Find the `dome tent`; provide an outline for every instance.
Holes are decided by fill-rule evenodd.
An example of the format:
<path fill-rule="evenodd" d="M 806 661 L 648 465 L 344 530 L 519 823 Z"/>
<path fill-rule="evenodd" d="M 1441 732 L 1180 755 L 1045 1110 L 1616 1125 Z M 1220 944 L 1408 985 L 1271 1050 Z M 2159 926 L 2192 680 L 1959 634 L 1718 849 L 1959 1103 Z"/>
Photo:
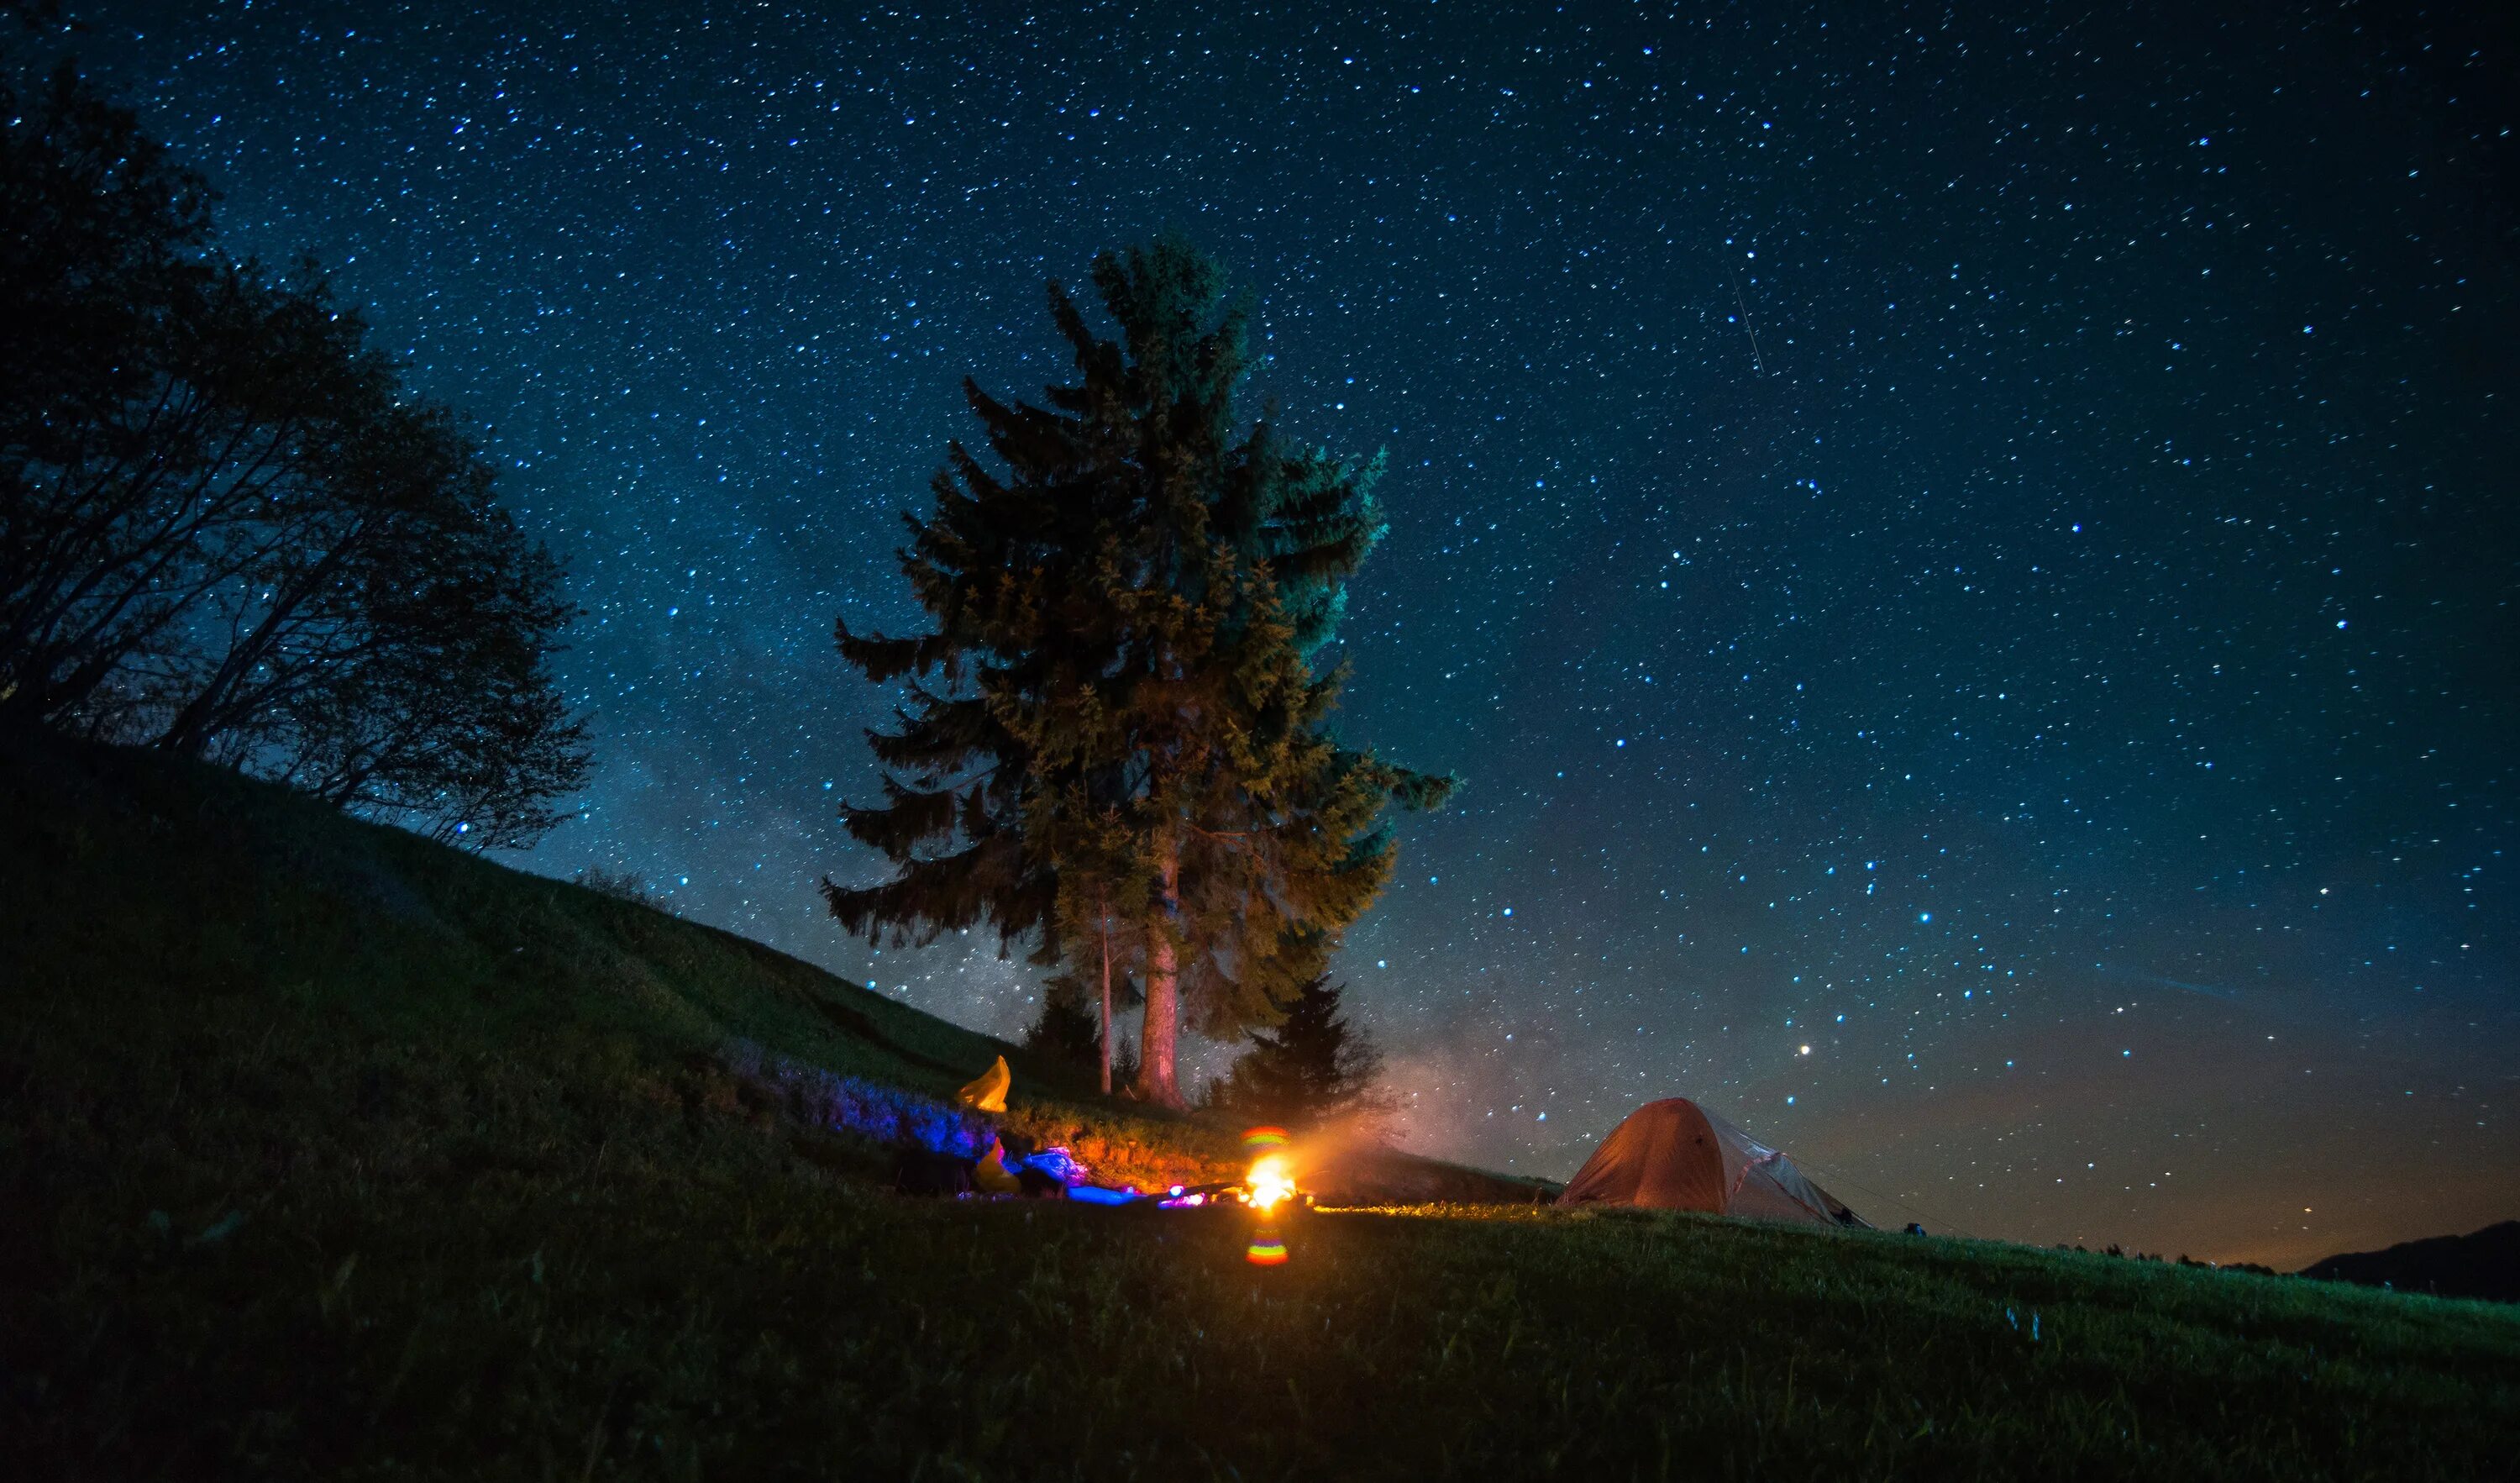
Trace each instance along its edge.
<path fill-rule="evenodd" d="M 1556 1201 L 1563 1206 L 1600 1204 L 1697 1211 L 1755 1219 L 1867 1227 L 1844 1203 L 1810 1182 L 1789 1158 L 1684 1098 L 1647 1102 L 1621 1122 L 1571 1179 Z"/>

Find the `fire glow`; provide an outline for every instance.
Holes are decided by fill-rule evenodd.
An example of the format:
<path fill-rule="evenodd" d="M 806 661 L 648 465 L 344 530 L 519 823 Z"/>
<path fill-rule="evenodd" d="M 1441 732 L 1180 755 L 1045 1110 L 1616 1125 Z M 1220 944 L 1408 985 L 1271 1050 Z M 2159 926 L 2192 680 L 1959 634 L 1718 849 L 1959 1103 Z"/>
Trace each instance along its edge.
<path fill-rule="evenodd" d="M 1294 1193 L 1294 1187 L 1283 1154 L 1270 1153 L 1253 1162 L 1245 1182 L 1245 1202 L 1266 1216 Z"/>

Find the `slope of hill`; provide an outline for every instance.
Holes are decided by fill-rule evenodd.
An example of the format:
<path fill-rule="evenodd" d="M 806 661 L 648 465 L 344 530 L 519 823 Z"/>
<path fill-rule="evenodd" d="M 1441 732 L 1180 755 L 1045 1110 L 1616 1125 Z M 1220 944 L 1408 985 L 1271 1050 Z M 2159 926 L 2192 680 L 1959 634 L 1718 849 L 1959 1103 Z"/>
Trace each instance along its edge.
<path fill-rule="evenodd" d="M 271 785 L 144 752 L 88 747 L 24 733 L 0 738 L 0 931 L 14 947 L 10 993 L 21 1033 L 50 1028 L 48 1055 L 77 1050 L 80 1075 L 166 1077 L 171 1123 L 217 1113 L 198 1060 L 248 1082 L 275 1078 L 290 1084 L 292 1101 L 382 1114 L 455 1065 L 583 1092 L 601 1088 L 692 1104 L 760 1100 L 730 1062 L 806 1065 L 848 1083 L 905 1093 L 904 1108 L 937 1104 L 1003 1053 L 1017 1071 L 1015 1127 L 1089 1142 L 1139 1176 L 1220 1171 L 1235 1150 L 1215 1130 L 1094 1097 L 1083 1074 L 889 1000 L 752 942 L 593 890 L 521 873 L 393 830 L 361 824 Z M 249 1056 L 203 1055 L 230 1035 L 250 1040 Z"/>
<path fill-rule="evenodd" d="M 338 817 L 274 789 L 158 758 L 0 736 L 0 1432 L 18 1476 L 1081 1476 L 2479 1477 L 2505 1463 L 2520 1426 L 2520 1315 L 2496 1307 L 1986 1244 L 1515 1207 L 1306 1214 L 1282 1222 L 1286 1265 L 1253 1268 L 1242 1215 L 904 1199 L 879 1190 L 880 1146 L 829 1128 L 938 1116 L 936 1100 L 1003 1048 L 736 938 Z M 1020 1097 L 1011 1120 L 1143 1176 L 1232 1167 L 1221 1130 L 1099 1102 L 1013 1052 Z"/>
<path fill-rule="evenodd" d="M 2467 1235 L 2424 1238 L 2396 1244 L 2378 1251 L 2338 1254 L 2304 1268 L 2302 1277 L 2444 1296 L 2520 1303 L 2520 1221 L 2504 1221 Z"/>

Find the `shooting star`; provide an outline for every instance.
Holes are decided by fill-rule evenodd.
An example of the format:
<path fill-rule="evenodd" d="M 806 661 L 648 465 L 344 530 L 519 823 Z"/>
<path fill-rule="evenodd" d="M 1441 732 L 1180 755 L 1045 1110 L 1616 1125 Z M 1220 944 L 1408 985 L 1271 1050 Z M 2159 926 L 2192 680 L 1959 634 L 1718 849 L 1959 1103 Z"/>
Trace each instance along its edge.
<path fill-rule="evenodd" d="M 2113 969 L 2102 964 L 2094 964 L 2095 970 L 2103 974 L 2158 986 L 2166 987 L 2224 1001 L 2237 1001 L 2241 996 L 2234 990 L 2182 981 L 2126 969 Z"/>
<path fill-rule="evenodd" d="M 2177 980 L 2155 975 L 2136 975 L 2149 982 L 2219 1000 L 2235 1001 L 2240 997 L 2237 991 Z"/>
<path fill-rule="evenodd" d="M 1753 356 L 1754 374 L 1764 376 L 1763 360 L 1738 278 L 1728 256 L 1726 263 L 1728 277 L 1734 292 L 1741 324 L 1747 336 Z"/>

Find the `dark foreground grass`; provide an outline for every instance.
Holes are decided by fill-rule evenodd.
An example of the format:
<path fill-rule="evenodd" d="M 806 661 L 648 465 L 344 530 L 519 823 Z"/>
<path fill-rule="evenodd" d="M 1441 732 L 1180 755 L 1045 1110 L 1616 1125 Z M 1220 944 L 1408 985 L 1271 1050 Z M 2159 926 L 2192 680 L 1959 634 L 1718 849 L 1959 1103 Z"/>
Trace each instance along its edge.
<path fill-rule="evenodd" d="M 1746 1228 L 1680 1217 L 1319 1214 L 1286 1222 L 1287 1266 L 1247 1267 L 1241 1218 L 898 1201 L 703 1133 L 654 1129 L 631 1168 L 491 1171 L 408 1192 L 315 1187 L 206 1241 L 223 1215 L 197 1208 L 162 1232 L 141 1223 L 82 1253 L 13 1327 L 9 1430 L 41 1475 L 1111 1477 L 2480 1478 L 2501 1474 L 2512 1439 L 2520 1351 L 2509 1316 L 2469 1306 L 2026 1251 Z M 681 1150 L 710 1171 L 698 1178 L 647 1162 Z"/>
<path fill-rule="evenodd" d="M 292 802 L 119 758 L 21 751 L 0 778 L 0 928 L 10 949 L 0 1022 L 0 1469 L 26 1477 L 1417 1478 L 2476 1478 L 2509 1474 L 2520 1437 L 2520 1314 L 2513 1310 L 1988 1244 L 1766 1229 L 1688 1218 L 1495 1210 L 1318 1213 L 1286 1221 L 1287 1266 L 1250 1268 L 1239 1216 L 901 1200 L 877 1190 L 878 1150 L 802 1127 L 707 1054 L 731 1034 L 782 1056 L 937 1090 L 985 1043 L 867 996 L 870 1034 L 814 1004 L 832 989 L 726 938 L 294 809 Z M 1045 1098 L 1027 1115 L 1189 1159 L 1212 1131 Z"/>

